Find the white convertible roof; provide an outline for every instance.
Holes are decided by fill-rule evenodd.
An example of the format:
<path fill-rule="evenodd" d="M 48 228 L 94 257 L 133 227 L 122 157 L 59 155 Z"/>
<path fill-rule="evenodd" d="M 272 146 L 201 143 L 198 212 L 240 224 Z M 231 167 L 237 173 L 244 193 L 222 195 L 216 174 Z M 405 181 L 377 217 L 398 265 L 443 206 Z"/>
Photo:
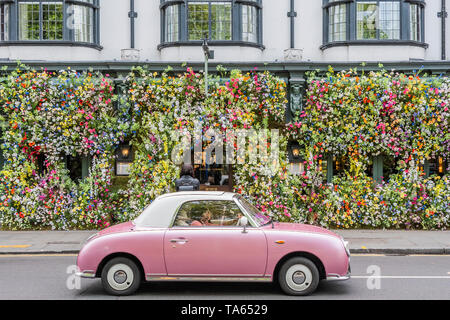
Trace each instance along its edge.
<path fill-rule="evenodd" d="M 186 191 L 184 192 L 180 192 L 165 194 L 158 197 L 149 205 L 139 217 L 134 220 L 137 226 L 152 227 L 161 227 L 165 228 L 169 226 L 173 218 L 175 213 L 181 204 L 187 201 L 210 200 L 233 200 L 233 198 L 236 194 L 231 192 L 205 191 Z"/>

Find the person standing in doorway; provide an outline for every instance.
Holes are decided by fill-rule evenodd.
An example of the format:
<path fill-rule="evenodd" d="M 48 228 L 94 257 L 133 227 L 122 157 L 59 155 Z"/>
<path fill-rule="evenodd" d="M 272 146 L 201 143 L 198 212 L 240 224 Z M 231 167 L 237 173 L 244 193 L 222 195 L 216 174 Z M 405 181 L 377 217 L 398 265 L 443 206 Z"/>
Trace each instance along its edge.
<path fill-rule="evenodd" d="M 175 181 L 176 191 L 190 191 L 199 190 L 200 184 L 199 180 L 195 178 L 194 177 L 194 173 L 192 165 L 188 164 L 184 164 L 182 167 L 181 172 L 181 177 Z"/>

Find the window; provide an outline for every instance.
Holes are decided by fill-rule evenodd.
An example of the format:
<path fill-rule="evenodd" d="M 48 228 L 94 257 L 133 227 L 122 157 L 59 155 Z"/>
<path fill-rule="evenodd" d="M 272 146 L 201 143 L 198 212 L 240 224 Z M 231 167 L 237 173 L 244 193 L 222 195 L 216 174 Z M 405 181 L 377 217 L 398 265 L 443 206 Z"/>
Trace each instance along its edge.
<path fill-rule="evenodd" d="M 410 39 L 416 41 L 422 41 L 422 32 L 421 28 L 422 22 L 422 9 L 419 5 L 415 4 L 410 4 Z"/>
<path fill-rule="evenodd" d="M 440 156 L 436 156 L 425 162 L 426 169 L 427 173 L 427 176 L 437 175 L 439 176 L 443 176 L 447 171 L 450 164 L 447 160 Z"/>
<path fill-rule="evenodd" d="M 231 2 L 221 2 L 217 1 L 203 2 L 196 2 L 190 1 L 188 4 L 188 40 L 200 40 L 204 38 L 205 34 L 208 35 L 211 40 L 231 40 L 232 38 L 231 31 L 232 33 L 231 20 Z"/>
<path fill-rule="evenodd" d="M 226 41 L 230 42 L 234 41 L 257 44 L 261 43 L 261 0 L 161 0 L 161 7 L 162 28 L 161 39 L 163 43 L 190 42 L 200 42 L 207 35 L 211 42 L 217 41 L 221 42 Z"/>
<path fill-rule="evenodd" d="M 201 155 L 201 163 L 194 163 L 193 167 L 194 171 L 194 177 L 198 179 L 200 183 L 200 190 L 211 191 L 232 191 L 233 185 L 232 170 L 232 166 L 227 164 L 216 164 L 216 150 L 211 151 L 212 163 L 208 164 L 207 161 L 207 152 L 203 151 Z M 191 157 L 195 162 L 196 160 L 194 152 L 192 152 Z M 226 152 L 224 152 L 223 159 L 226 159 Z"/>
<path fill-rule="evenodd" d="M 175 42 L 179 40 L 179 5 L 173 5 L 166 8 L 164 18 L 165 24 L 164 28 L 165 32 L 164 39 L 168 42 Z"/>
<path fill-rule="evenodd" d="M 98 25 L 98 18 L 99 0 L 36 0 L 32 1 L 28 0 L 18 0 L 8 2 L 8 4 L 0 4 L 0 40 L 6 41 L 10 40 L 17 41 L 67 41 L 75 43 L 98 44 L 99 40 L 97 23 Z"/>
<path fill-rule="evenodd" d="M 78 183 L 89 175 L 89 169 L 92 163 L 92 162 L 90 157 L 82 156 L 79 155 L 75 156 L 68 155 L 67 157 L 66 155 L 66 167 L 69 172 L 69 176 L 73 182 Z"/>
<path fill-rule="evenodd" d="M 257 227 L 259 227 L 267 224 L 271 222 L 271 218 L 263 214 L 254 206 L 244 198 L 243 197 L 239 195 L 237 198 L 239 202 L 244 208 L 246 212 L 250 215 L 252 219 L 256 224 Z"/>
<path fill-rule="evenodd" d="M 400 39 L 400 3 L 399 1 L 365 2 L 359 1 L 357 4 L 357 40 L 376 39 Z"/>
<path fill-rule="evenodd" d="M 67 168 L 69 171 L 69 175 L 72 181 L 74 182 L 78 182 L 83 179 L 82 160 L 80 156 L 75 157 L 71 156 L 67 156 L 66 159 L 66 164 Z"/>
<path fill-rule="evenodd" d="M 350 168 L 350 161 L 348 157 L 349 156 L 340 156 L 336 157 L 336 155 L 333 159 L 333 175 L 345 177 L 347 172 L 349 172 Z"/>
<path fill-rule="evenodd" d="M 329 9 L 329 26 L 328 24 L 329 32 L 329 37 L 328 42 L 338 41 L 346 41 L 347 17 L 347 8 L 346 4 L 341 4 L 339 5 L 331 6 Z"/>
<path fill-rule="evenodd" d="M 0 41 L 7 41 L 9 38 L 9 26 L 10 8 L 9 4 L 0 4 Z"/>
<path fill-rule="evenodd" d="M 184 203 L 180 208 L 178 212 L 177 217 L 174 223 L 174 226 L 179 227 L 189 227 L 226 226 L 238 226 L 240 222 L 240 218 L 244 216 L 241 211 L 234 201 L 208 201 L 193 201 Z"/>
<path fill-rule="evenodd" d="M 418 0 L 411 1 L 406 0 L 324 0 L 324 22 L 327 27 L 324 31 L 325 49 L 328 44 L 336 42 L 345 42 L 372 41 L 375 43 L 383 41 L 411 41 L 423 43 L 424 39 L 424 33 L 423 26 L 424 24 L 423 13 L 425 2 Z"/>
<path fill-rule="evenodd" d="M 21 2 L 19 5 L 19 40 L 63 40 L 63 7 L 62 3 L 52 2 Z"/>
<path fill-rule="evenodd" d="M 74 39 L 74 41 L 79 42 L 86 42 L 90 43 L 94 42 L 94 14 L 95 16 L 94 8 L 92 7 L 80 5 L 72 5 L 69 11 L 72 15 Z M 89 3 L 93 3 L 93 0 Z"/>
<path fill-rule="evenodd" d="M 242 40 L 249 42 L 258 42 L 258 11 L 255 6 L 247 5 L 242 5 Z"/>

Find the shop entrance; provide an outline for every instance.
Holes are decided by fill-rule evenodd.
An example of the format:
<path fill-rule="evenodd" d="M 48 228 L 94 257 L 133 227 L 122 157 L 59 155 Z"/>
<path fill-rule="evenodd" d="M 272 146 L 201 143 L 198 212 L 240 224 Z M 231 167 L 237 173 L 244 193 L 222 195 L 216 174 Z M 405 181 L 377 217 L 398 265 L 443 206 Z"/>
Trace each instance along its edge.
<path fill-rule="evenodd" d="M 231 165 L 218 165 L 214 164 L 210 165 L 202 164 L 204 165 L 194 165 L 194 175 L 200 182 L 200 190 L 205 191 L 220 191 L 231 192 L 233 188 L 233 170 Z"/>

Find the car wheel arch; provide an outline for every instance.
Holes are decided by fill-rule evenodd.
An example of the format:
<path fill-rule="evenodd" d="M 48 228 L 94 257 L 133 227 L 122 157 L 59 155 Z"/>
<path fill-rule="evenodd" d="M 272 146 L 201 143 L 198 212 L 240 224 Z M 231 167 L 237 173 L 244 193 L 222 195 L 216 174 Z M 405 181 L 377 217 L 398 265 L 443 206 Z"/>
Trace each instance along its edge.
<path fill-rule="evenodd" d="M 311 253 L 307 252 L 297 251 L 299 252 L 292 252 L 287 254 L 280 259 L 277 263 L 274 269 L 273 275 L 272 276 L 273 282 L 277 282 L 278 280 L 278 275 L 281 268 L 285 262 L 292 258 L 297 257 L 301 257 L 306 258 L 312 261 L 316 266 L 319 272 L 320 278 L 320 280 L 326 279 L 326 273 L 325 268 L 321 260 L 315 255 Z"/>
<path fill-rule="evenodd" d="M 96 271 L 96 277 L 101 277 L 102 272 L 105 265 L 112 259 L 119 257 L 127 258 L 133 261 L 137 266 L 141 274 L 143 280 L 144 278 L 145 280 L 145 272 L 142 264 L 140 260 L 135 256 L 129 253 L 123 252 L 116 252 L 118 253 L 113 253 L 103 258 L 98 267 Z"/>

